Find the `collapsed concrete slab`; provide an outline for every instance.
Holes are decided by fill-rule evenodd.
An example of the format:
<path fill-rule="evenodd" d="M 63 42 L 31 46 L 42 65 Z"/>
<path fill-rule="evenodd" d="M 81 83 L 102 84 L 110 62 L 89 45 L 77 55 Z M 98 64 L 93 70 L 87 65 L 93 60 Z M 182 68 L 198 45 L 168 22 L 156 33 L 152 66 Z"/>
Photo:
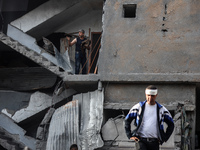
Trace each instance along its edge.
<path fill-rule="evenodd" d="M 12 116 L 12 119 L 16 122 L 18 123 L 23 121 L 33 116 L 55 104 L 56 104 L 69 97 L 76 93 L 76 91 L 72 89 L 65 89 L 61 94 L 57 96 L 52 100 L 52 97 L 44 93 L 38 92 L 36 92 L 31 95 L 28 107 L 22 109 L 15 112 L 14 115 L 10 115 L 6 110 L 3 110 L 2 112 L 9 116 Z"/>
<path fill-rule="evenodd" d="M 35 93 L 31 95 L 29 104 L 27 108 L 24 108 L 16 112 L 15 113 L 12 117 L 13 120 L 18 123 L 26 119 L 43 110 L 51 106 L 52 104 L 52 97 L 46 94 L 39 92 L 35 92 Z"/>
<path fill-rule="evenodd" d="M 20 144 L 22 146 L 26 146 L 32 149 L 33 150 L 35 150 L 35 139 L 31 137 L 25 135 L 26 133 L 27 132 L 16 124 L 14 122 L 12 119 L 1 113 L 0 114 L 0 128 L 4 130 L 1 130 L 1 132 L 3 131 L 5 135 L 5 133 L 9 133 L 9 137 L 8 135 L 7 138 L 2 138 L 2 136 L 1 135 L 1 139 L 7 140 L 5 141 L 4 142 L 4 143 L 10 145 L 8 144 L 13 145 Z"/>

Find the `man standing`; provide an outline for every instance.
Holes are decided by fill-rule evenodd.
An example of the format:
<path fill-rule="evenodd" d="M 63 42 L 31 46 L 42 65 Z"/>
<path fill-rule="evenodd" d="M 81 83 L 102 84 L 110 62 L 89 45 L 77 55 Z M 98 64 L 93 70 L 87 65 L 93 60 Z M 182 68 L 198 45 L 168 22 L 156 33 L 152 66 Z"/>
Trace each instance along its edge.
<path fill-rule="evenodd" d="M 138 150 L 159 150 L 159 144 L 163 144 L 162 143 L 167 141 L 171 135 L 174 129 L 174 123 L 170 113 L 166 108 L 155 101 L 157 96 L 158 90 L 156 87 L 151 85 L 146 88 L 145 92 L 146 96 L 146 100 L 142 102 L 140 102 L 132 107 L 129 112 L 125 119 L 125 129 L 127 137 L 132 140 L 136 141 L 136 146 Z M 130 125 L 133 119 L 135 123 L 136 129 L 131 132 L 131 125 Z M 166 133 L 164 130 L 164 122 L 168 125 L 166 131 Z"/>
<path fill-rule="evenodd" d="M 74 46 L 72 45 L 76 44 L 75 55 L 75 74 L 79 74 L 80 70 L 80 63 L 82 66 L 82 74 L 86 74 L 86 47 L 89 50 L 90 48 L 89 46 L 85 47 L 83 46 L 82 45 L 83 42 L 87 40 L 85 37 L 85 32 L 82 28 L 80 31 L 79 29 L 79 37 L 74 39 L 71 43 L 70 41 L 70 37 L 67 37 L 69 47 L 70 46 Z"/>

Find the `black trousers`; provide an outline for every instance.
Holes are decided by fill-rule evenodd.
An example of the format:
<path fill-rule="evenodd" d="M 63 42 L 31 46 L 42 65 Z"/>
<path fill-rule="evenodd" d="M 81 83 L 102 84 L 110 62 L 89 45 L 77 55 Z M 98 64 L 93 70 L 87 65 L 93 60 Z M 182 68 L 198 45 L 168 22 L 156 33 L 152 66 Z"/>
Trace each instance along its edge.
<path fill-rule="evenodd" d="M 157 141 L 152 141 L 150 142 L 145 140 L 141 140 L 138 142 L 136 142 L 136 149 L 139 150 L 159 150 L 159 142 Z"/>

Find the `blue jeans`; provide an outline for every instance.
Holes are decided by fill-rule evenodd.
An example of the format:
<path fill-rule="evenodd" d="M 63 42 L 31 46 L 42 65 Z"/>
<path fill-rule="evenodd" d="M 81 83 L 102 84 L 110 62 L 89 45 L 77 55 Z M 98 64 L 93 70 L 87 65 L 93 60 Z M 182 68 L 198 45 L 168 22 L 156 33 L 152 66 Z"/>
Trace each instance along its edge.
<path fill-rule="evenodd" d="M 80 64 L 81 64 L 83 68 L 82 69 L 82 74 L 86 74 L 86 55 L 84 54 L 81 53 L 83 52 L 75 52 L 75 74 L 79 74 L 80 70 Z"/>

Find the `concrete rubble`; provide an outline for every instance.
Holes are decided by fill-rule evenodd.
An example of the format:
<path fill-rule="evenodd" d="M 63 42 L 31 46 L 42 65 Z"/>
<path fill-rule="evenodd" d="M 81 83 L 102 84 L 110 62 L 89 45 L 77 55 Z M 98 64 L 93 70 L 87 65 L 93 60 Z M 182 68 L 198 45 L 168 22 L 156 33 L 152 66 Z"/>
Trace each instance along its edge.
<path fill-rule="evenodd" d="M 6 109 L 3 109 L 2 112 L 3 113 L 11 117 L 14 121 L 18 123 L 23 121 L 39 113 L 53 105 L 54 105 L 59 102 L 66 98 L 71 96 L 76 93 L 76 91 L 72 89 L 67 89 L 63 91 L 62 94 L 61 94 L 54 99 L 52 99 L 52 96 L 50 96 L 44 93 L 38 92 L 36 92 L 31 95 L 28 107 L 22 109 L 15 112 L 13 115 L 9 113 Z"/>
<path fill-rule="evenodd" d="M 20 145 L 20 147 L 24 146 L 23 149 L 26 146 L 28 146 L 30 149 L 35 150 L 35 142 L 36 142 L 34 138 L 30 137 L 25 135 L 26 131 L 20 127 L 10 118 L 3 114 L 0 114 L 0 128 L 4 130 L 2 130 L 1 131 L 0 141 L 4 140 L 4 142 L 0 144 L 8 148 L 6 145 L 9 142 L 14 144 L 15 145 Z M 3 135 L 4 134 L 5 134 L 4 137 L 2 137 Z M 3 133 L 1 132 L 3 131 Z M 10 145 L 12 145 L 11 143 Z"/>

